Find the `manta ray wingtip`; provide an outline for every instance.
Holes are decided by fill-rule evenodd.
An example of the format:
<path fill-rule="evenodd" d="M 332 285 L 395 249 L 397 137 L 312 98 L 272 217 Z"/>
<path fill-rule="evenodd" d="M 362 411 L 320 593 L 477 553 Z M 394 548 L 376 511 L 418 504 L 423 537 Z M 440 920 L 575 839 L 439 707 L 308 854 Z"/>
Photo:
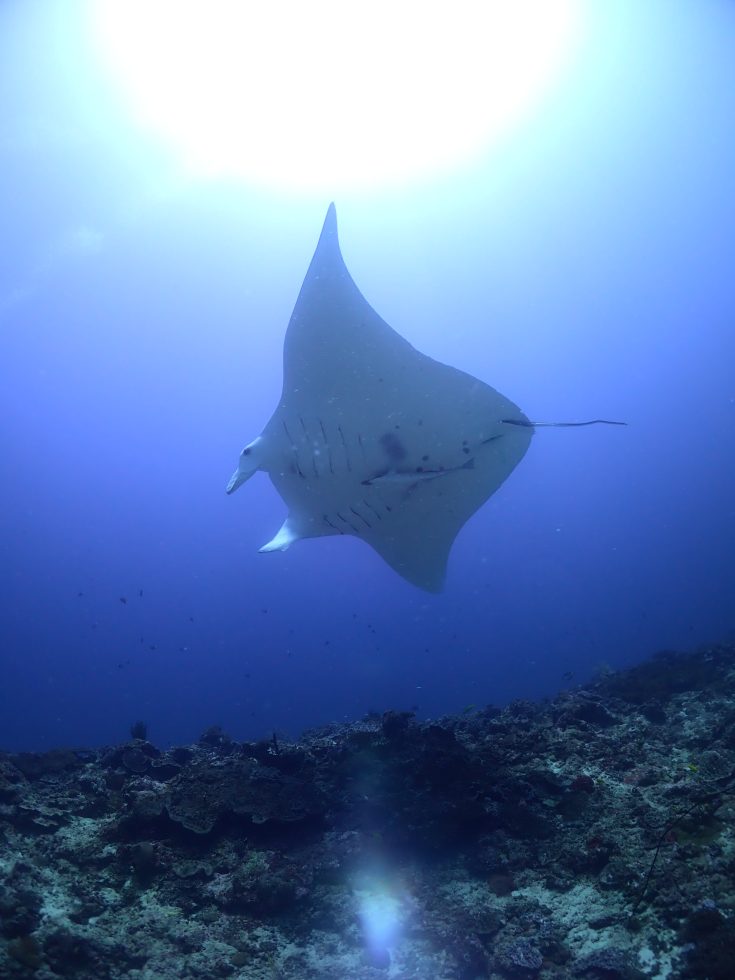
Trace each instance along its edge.
<path fill-rule="evenodd" d="M 322 230 L 321 236 L 328 235 L 337 235 L 337 219 L 335 202 L 331 201 L 328 206 Z"/>
<path fill-rule="evenodd" d="M 275 536 L 268 542 L 259 548 L 259 553 L 267 553 L 275 551 L 286 551 L 294 541 L 299 540 L 302 536 L 296 530 L 290 518 L 287 518 Z"/>

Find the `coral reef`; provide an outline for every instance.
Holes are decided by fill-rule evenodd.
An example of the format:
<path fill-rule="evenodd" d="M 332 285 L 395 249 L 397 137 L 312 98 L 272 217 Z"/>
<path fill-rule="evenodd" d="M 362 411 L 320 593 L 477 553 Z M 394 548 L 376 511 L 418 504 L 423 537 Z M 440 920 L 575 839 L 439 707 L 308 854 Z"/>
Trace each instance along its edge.
<path fill-rule="evenodd" d="M 637 668 L 613 674 L 542 704 L 518 702 L 421 723 L 408 713 L 392 712 L 305 733 L 297 742 L 238 743 L 216 728 L 206 731 L 196 745 L 161 751 L 145 739 L 145 725 L 137 724 L 129 744 L 97 750 L 0 754 L 0 975 L 7 978 L 132 980 L 232 978 L 236 980 L 553 980 L 730 979 L 735 961 L 735 647 L 719 646 L 689 654 L 663 653 Z"/>

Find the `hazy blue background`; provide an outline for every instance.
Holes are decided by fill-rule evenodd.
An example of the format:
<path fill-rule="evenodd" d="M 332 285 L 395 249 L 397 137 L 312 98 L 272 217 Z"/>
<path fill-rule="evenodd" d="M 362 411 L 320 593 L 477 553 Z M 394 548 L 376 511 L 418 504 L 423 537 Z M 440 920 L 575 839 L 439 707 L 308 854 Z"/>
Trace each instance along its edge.
<path fill-rule="evenodd" d="M 384 318 L 421 350 L 486 380 L 538 419 L 602 417 L 628 419 L 629 427 L 539 431 L 519 469 L 463 530 L 451 556 L 446 593 L 432 597 L 403 582 L 360 541 L 339 538 L 303 542 L 285 554 L 257 555 L 284 518 L 284 505 L 263 474 L 228 499 L 223 491 L 243 444 L 258 434 L 279 397 L 282 338 L 330 197 L 278 195 L 235 181 L 181 181 L 165 148 L 140 131 L 99 71 L 67 4 L 4 4 L 0 13 L 0 291 L 1 492 L 0 747 L 15 749 L 121 741 L 136 718 L 146 719 L 154 742 L 188 741 L 215 722 L 240 739 L 416 704 L 422 717 L 460 710 L 466 705 L 545 695 L 606 665 L 625 666 L 663 647 L 688 647 L 732 636 L 735 615 L 735 3 L 681 0 L 673 3 L 595 3 L 583 45 L 561 84 L 539 112 L 480 161 L 440 182 L 337 198 L 343 254 L 359 288 Z"/>

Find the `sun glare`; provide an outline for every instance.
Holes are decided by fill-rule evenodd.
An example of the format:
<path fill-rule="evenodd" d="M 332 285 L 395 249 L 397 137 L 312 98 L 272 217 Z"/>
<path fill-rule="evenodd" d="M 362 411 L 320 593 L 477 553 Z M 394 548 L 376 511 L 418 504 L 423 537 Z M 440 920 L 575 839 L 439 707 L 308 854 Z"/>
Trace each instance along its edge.
<path fill-rule="evenodd" d="M 571 54 L 580 27 L 579 0 L 455 0 L 451 4 L 409 0 L 310 0 L 251 0 L 94 0 L 89 8 L 94 40 L 101 60 L 123 90 L 137 119 L 174 148 L 187 169 L 197 174 L 239 176 L 251 182 L 295 190 L 335 190 L 420 180 L 463 164 L 485 150 L 540 102 Z"/>

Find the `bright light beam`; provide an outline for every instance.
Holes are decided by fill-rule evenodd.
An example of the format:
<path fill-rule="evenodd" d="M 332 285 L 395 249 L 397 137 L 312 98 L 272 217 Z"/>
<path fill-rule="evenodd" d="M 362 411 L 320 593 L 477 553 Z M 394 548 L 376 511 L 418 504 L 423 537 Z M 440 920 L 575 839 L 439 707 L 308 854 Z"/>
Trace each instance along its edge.
<path fill-rule="evenodd" d="M 359 916 L 369 961 L 377 967 L 387 967 L 390 963 L 391 957 L 390 950 L 400 940 L 403 923 L 403 912 L 398 897 L 390 891 L 387 885 L 381 885 L 376 882 L 365 890 L 357 891 L 359 902 Z"/>
<path fill-rule="evenodd" d="M 92 0 L 88 9 L 95 42 L 102 61 L 125 92 L 138 119 L 173 147 L 190 173 L 206 176 L 239 176 L 253 183 L 292 190 L 327 191 L 411 182 L 447 172 L 475 158 L 538 105 L 570 57 L 581 28 L 580 0 L 453 0 L 452 4 L 410 0 L 310 0 Z"/>

